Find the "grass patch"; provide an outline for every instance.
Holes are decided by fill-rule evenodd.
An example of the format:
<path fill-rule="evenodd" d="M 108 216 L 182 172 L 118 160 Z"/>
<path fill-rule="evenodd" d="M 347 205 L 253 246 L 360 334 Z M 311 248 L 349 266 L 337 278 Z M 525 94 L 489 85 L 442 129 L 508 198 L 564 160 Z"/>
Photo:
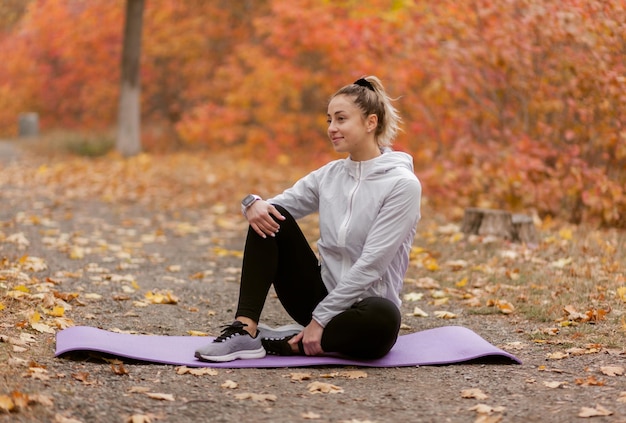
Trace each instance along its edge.
<path fill-rule="evenodd" d="M 540 239 L 538 245 L 530 246 L 499 240 L 484 242 L 484 238 L 451 232 L 449 223 L 430 218 L 425 210 L 416 239 L 416 249 L 407 278 L 417 281 L 425 277 L 435 280 L 449 297 L 450 303 L 468 305 L 467 314 L 485 316 L 501 313 L 520 317 L 526 325 L 538 328 L 541 339 L 555 339 L 549 334 L 555 329 L 561 342 L 575 332 L 580 339 L 566 340 L 574 342 L 600 343 L 609 347 L 626 334 L 626 320 L 624 290 L 626 286 L 626 232 L 573 226 L 550 222 L 538 228 Z M 438 262 L 434 266 L 433 257 Z"/>
<path fill-rule="evenodd" d="M 108 154 L 115 146 L 115 139 L 107 134 L 95 134 L 91 135 L 75 134 L 65 139 L 65 147 L 67 151 L 78 156 L 91 157 L 99 157 Z"/>

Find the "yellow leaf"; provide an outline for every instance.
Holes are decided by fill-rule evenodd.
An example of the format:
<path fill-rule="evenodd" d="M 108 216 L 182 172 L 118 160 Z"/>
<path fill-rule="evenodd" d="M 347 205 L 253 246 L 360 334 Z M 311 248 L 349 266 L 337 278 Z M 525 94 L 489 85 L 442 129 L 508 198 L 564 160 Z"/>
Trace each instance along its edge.
<path fill-rule="evenodd" d="M 26 293 L 28 293 L 30 292 L 29 288 L 23 285 L 19 285 L 13 288 L 14 291 L 18 291 Z"/>
<path fill-rule="evenodd" d="M 464 278 L 457 282 L 456 282 L 455 286 L 459 288 L 465 287 L 467 285 L 468 279 L 469 278 L 465 277 Z"/>
<path fill-rule="evenodd" d="M 497 308 L 504 314 L 509 314 L 513 313 L 515 309 L 513 305 L 509 302 L 505 300 L 498 300 L 496 303 Z"/>
<path fill-rule="evenodd" d="M 436 259 L 432 257 L 428 256 L 422 260 L 423 267 L 430 271 L 436 271 L 440 269 Z"/>
<path fill-rule="evenodd" d="M 4 310 L 5 308 L 4 304 L 2 303 L 0 303 L 0 311 Z"/>
<path fill-rule="evenodd" d="M 165 291 L 163 292 L 146 292 L 145 296 L 147 300 L 154 304 L 177 304 L 179 299 L 169 291 Z"/>
<path fill-rule="evenodd" d="M 71 250 L 69 255 L 70 259 L 76 260 L 83 259 L 85 255 L 85 251 L 82 247 L 76 246 L 72 246 Z"/>
<path fill-rule="evenodd" d="M 45 310 L 46 314 L 47 314 L 54 317 L 63 317 L 65 310 L 65 308 L 61 306 L 56 306 L 51 310 Z"/>
<path fill-rule="evenodd" d="M 29 318 L 29 322 L 31 325 L 40 321 L 41 321 L 41 316 L 39 312 L 36 311 L 32 313 Z"/>
<path fill-rule="evenodd" d="M 11 412 L 15 407 L 15 405 L 12 399 L 12 398 L 7 395 L 0 395 L 0 410 L 7 412 Z"/>
<path fill-rule="evenodd" d="M 572 230 L 568 228 L 564 228 L 559 231 L 559 235 L 562 239 L 567 240 L 572 240 L 573 237 Z"/>
<path fill-rule="evenodd" d="M 620 299 L 624 302 L 626 302 L 626 285 L 625 287 L 621 287 L 617 288 L 617 294 Z"/>
<path fill-rule="evenodd" d="M 204 332 L 192 330 L 187 331 L 187 333 L 192 336 L 208 336 L 208 334 Z"/>

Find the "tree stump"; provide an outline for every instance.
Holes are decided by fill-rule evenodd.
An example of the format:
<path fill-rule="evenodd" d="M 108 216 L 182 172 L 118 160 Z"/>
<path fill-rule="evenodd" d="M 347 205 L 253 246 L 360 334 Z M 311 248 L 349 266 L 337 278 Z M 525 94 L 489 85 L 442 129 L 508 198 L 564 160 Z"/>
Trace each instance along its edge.
<path fill-rule="evenodd" d="M 34 137 L 38 135 L 39 131 L 39 117 L 37 113 L 31 113 L 23 113 L 18 116 L 18 133 L 20 137 Z"/>
<path fill-rule="evenodd" d="M 513 214 L 503 210 L 499 210 L 476 208 L 469 208 L 465 210 L 461 231 L 464 233 L 485 236 L 494 236 L 515 242 L 532 243 L 537 243 L 537 238 L 536 231 L 532 217 L 522 214 Z"/>

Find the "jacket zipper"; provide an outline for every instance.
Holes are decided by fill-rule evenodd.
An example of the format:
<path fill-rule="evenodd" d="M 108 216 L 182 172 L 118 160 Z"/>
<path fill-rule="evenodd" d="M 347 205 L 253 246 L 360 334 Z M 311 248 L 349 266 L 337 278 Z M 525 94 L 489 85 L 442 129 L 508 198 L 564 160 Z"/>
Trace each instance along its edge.
<path fill-rule="evenodd" d="M 356 168 L 356 177 L 357 181 L 355 185 L 352 189 L 348 197 L 348 207 L 346 215 L 340 227 L 338 237 L 338 241 L 341 248 L 345 248 L 346 244 L 346 237 L 349 224 L 352 216 L 353 206 L 353 201 L 361 182 L 362 163 L 358 162 Z M 344 257 L 344 262 L 346 261 Z"/>

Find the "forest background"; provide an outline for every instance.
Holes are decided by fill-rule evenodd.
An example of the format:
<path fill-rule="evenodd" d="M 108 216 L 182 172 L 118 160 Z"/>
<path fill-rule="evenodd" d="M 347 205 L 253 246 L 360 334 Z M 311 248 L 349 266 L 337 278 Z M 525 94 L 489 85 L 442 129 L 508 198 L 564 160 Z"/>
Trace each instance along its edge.
<path fill-rule="evenodd" d="M 326 134 L 326 101 L 337 88 L 364 75 L 378 75 L 396 101 L 405 122 L 395 148 L 412 153 L 427 203 L 457 219 L 469 205 L 535 213 L 541 217 L 605 226 L 626 228 L 626 0 L 358 0 L 282 0 L 147 0 L 145 12 L 141 64 L 142 104 L 142 143 L 145 150 L 161 154 L 176 149 L 205 149 L 255 157 L 262 163 L 315 167 L 332 157 Z M 0 12 L 0 137 L 15 137 L 19 112 L 38 112 L 43 132 L 98 134 L 105 138 L 116 124 L 124 14 L 124 0 L 4 0 Z"/>

